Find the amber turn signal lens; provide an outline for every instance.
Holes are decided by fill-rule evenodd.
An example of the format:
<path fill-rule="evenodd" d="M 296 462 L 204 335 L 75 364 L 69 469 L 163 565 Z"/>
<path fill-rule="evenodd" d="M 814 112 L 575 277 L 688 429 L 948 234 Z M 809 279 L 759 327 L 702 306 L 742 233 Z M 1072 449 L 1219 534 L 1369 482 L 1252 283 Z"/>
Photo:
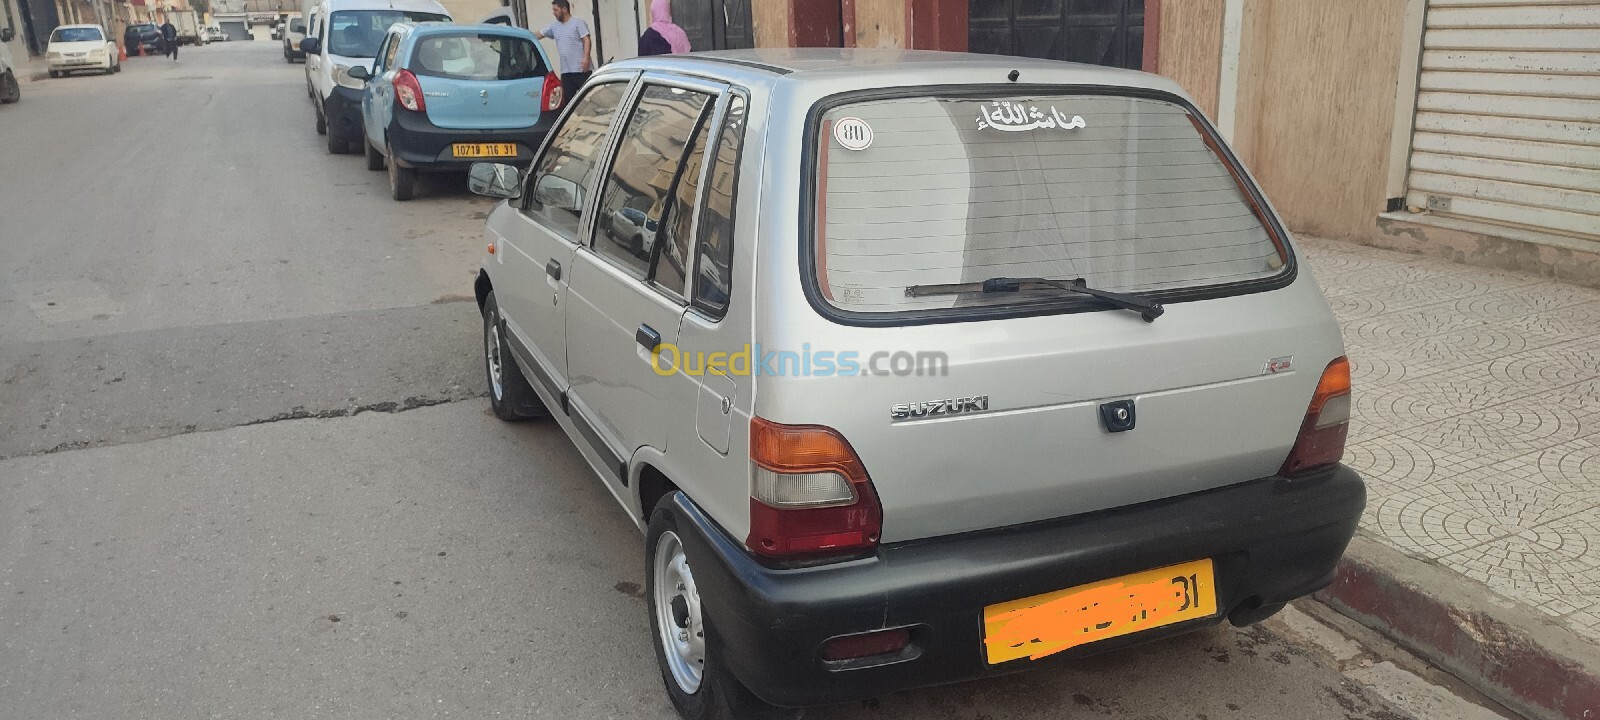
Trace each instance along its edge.
<path fill-rule="evenodd" d="M 496 246 L 493 242 L 487 243 L 487 252 L 492 255 L 496 253 Z"/>

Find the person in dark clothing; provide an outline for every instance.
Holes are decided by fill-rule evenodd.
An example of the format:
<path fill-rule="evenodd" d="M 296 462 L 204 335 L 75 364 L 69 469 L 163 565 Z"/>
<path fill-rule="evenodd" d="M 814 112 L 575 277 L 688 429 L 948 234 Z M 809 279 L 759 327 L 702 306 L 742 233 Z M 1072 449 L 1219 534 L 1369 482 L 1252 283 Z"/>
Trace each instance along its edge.
<path fill-rule="evenodd" d="M 176 61 L 178 53 L 178 39 L 177 28 L 168 20 L 160 28 L 164 53 Z"/>
<path fill-rule="evenodd" d="M 684 30 L 672 22 L 670 0 L 653 0 L 651 5 L 652 23 L 638 39 L 638 56 L 649 56 L 691 52 L 690 43 Z"/>

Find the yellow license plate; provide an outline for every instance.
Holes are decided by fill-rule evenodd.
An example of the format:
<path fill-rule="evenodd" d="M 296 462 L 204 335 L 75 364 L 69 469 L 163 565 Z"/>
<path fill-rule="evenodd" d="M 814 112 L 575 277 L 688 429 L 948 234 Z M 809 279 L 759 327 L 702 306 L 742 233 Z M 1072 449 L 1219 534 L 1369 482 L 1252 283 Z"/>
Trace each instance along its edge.
<path fill-rule="evenodd" d="M 1217 613 L 1213 566 L 1210 558 L 1146 571 L 989 606 L 984 609 L 984 643 L 988 663 L 993 665 L 1025 657 L 1035 659 L 1093 642 L 1213 615 Z"/>
<path fill-rule="evenodd" d="M 508 157 L 517 155 L 517 147 L 515 143 L 457 143 L 452 145 L 453 155 L 459 158 L 501 157 Z"/>

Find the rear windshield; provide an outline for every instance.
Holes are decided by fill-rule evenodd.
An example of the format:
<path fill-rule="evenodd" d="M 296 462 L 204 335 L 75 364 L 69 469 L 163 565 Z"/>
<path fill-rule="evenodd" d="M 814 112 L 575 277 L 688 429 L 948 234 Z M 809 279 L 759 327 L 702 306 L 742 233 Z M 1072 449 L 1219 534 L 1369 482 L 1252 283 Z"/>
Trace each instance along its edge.
<path fill-rule="evenodd" d="M 1083 280 L 1089 287 L 1133 293 L 1193 288 L 1271 278 L 1283 273 L 1287 259 L 1254 211 L 1252 202 L 1182 106 L 1160 100 L 1106 95 L 1039 95 L 977 98 L 914 97 L 845 104 L 825 112 L 821 123 L 815 269 L 818 291 L 833 307 L 850 312 L 885 313 L 1082 300 L 1046 286 L 1028 285 L 1020 292 L 981 293 L 982 281 L 997 277 Z M 980 284 L 978 290 L 923 292 L 924 287 Z"/>
<path fill-rule="evenodd" d="M 336 55 L 355 58 L 373 58 L 390 26 L 400 22 L 450 21 L 447 16 L 433 13 L 390 10 L 357 10 L 335 12 L 330 15 L 327 46 L 329 52 Z"/>
<path fill-rule="evenodd" d="M 458 35 L 431 35 L 418 41 L 412 55 L 410 67 L 416 74 L 468 80 L 511 80 L 540 77 L 546 73 L 542 60 L 531 39 L 493 34 L 462 34 Z"/>
<path fill-rule="evenodd" d="M 55 42 L 85 42 L 100 41 L 104 39 L 100 30 L 95 28 L 57 28 L 50 39 Z"/>

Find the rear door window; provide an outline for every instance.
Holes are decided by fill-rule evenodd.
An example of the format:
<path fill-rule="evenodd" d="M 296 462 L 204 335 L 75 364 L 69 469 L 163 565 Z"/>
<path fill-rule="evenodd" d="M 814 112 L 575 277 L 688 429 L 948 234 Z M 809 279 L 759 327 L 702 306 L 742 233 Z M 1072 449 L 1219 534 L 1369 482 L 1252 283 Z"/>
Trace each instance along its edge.
<path fill-rule="evenodd" d="M 533 41 L 525 38 L 493 34 L 464 34 L 430 35 L 416 41 L 411 57 L 410 69 L 417 74 L 446 78 L 468 80 L 514 80 L 541 77 L 547 73 L 542 57 L 536 49 Z"/>
<path fill-rule="evenodd" d="M 725 314 L 731 294 L 735 199 L 746 116 L 746 104 L 743 96 L 733 95 L 730 100 L 708 176 L 696 250 L 696 267 L 693 294 L 693 304 L 710 316 L 719 318 Z"/>
<path fill-rule="evenodd" d="M 817 129 L 816 217 L 811 260 L 816 291 L 829 306 L 849 313 L 967 315 L 1037 304 L 1092 305 L 1094 301 L 1047 286 L 1031 284 L 1016 292 L 981 292 L 983 280 L 1000 277 L 1082 281 L 1090 287 L 1127 293 L 1153 293 L 1250 284 L 1283 276 L 1291 257 L 1234 170 L 1217 152 L 1214 142 L 1182 105 L 1147 97 L 1054 94 L 977 97 L 914 96 L 843 104 L 823 112 Z M 932 287 L 965 286 L 966 291 L 923 293 Z"/>
<path fill-rule="evenodd" d="M 704 146 L 703 127 L 712 96 L 691 90 L 661 85 L 646 85 L 622 135 L 598 211 L 598 229 L 593 246 L 596 252 L 643 279 L 650 274 L 651 256 L 662 229 L 668 228 L 669 243 L 679 237 L 669 213 L 676 204 L 672 195 L 695 148 Z M 682 296 L 685 281 L 679 270 L 675 286 L 667 288 L 676 296 Z M 699 162 L 696 158 L 691 162 L 698 171 Z M 687 214 L 692 214 L 692 195 Z M 686 230 L 680 238 L 687 242 Z"/>

